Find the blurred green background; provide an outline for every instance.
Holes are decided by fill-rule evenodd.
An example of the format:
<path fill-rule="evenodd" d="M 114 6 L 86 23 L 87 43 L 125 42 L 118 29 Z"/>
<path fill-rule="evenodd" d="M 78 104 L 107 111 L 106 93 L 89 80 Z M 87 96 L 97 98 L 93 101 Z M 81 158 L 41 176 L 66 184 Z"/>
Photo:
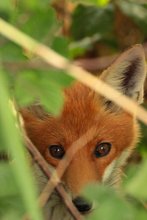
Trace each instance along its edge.
<path fill-rule="evenodd" d="M 71 60 L 78 63 L 93 74 L 98 74 L 111 63 L 120 52 L 137 43 L 142 43 L 147 57 L 147 0 L 87 0 L 59 0 L 6 0 L 0 2 L 0 17 L 7 21 L 38 41 L 50 47 L 57 52 Z M 15 100 L 18 106 L 25 106 L 31 104 L 38 98 L 43 106 L 49 111 L 56 115 L 60 112 L 63 104 L 62 89 L 70 84 L 74 80 L 64 72 L 48 66 L 36 56 L 26 50 L 21 48 L 0 35 L 0 60 L 1 64 L 0 69 L 0 150 L 1 154 L 0 165 L 0 220 L 13 220 L 21 219 L 24 213 L 29 213 L 31 219 L 38 220 L 42 219 L 41 211 L 39 210 L 36 198 L 37 192 L 26 157 L 26 153 L 23 146 L 23 141 L 15 124 L 16 120 L 12 114 L 10 108 L 10 99 Z M 122 186 L 122 195 L 118 194 L 111 189 L 103 186 L 88 188 L 85 194 L 90 198 L 94 198 L 97 205 L 99 207 L 89 219 L 114 220 L 147 220 L 147 127 L 141 124 L 142 130 L 142 138 L 126 169 L 127 177 L 124 178 Z M 144 106 L 146 109 L 147 97 L 147 82 L 145 85 L 145 102 Z M 8 162 L 6 158 L 7 151 L 10 155 L 13 161 Z"/>

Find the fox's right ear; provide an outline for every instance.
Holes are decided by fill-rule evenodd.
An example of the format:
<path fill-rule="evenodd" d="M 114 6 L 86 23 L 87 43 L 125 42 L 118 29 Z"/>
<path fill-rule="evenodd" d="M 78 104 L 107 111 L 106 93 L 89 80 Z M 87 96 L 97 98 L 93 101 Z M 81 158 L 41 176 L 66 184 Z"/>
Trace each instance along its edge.
<path fill-rule="evenodd" d="M 40 136 L 40 134 L 43 130 L 44 125 L 45 117 L 47 117 L 46 113 L 44 111 L 41 106 L 38 106 L 34 105 L 27 108 L 24 108 L 20 110 L 20 113 L 22 117 L 24 123 L 24 127 L 30 139 L 35 140 L 36 140 L 36 138 Z"/>
<path fill-rule="evenodd" d="M 45 119 L 45 118 L 49 116 L 49 114 L 44 110 L 42 106 L 38 104 L 33 104 L 35 105 L 32 105 L 26 108 L 21 109 L 20 112 L 25 122 L 26 121 L 31 121 L 29 122 L 33 121 L 40 122 Z"/>
<path fill-rule="evenodd" d="M 117 90 L 133 99 L 133 100 L 138 102 L 139 104 L 142 103 L 143 99 L 143 91 L 144 83 L 146 75 L 146 69 L 145 56 L 142 45 L 135 45 L 135 46 L 128 50 L 123 53 L 118 58 L 110 67 L 103 72 L 100 78 L 107 83 Z"/>

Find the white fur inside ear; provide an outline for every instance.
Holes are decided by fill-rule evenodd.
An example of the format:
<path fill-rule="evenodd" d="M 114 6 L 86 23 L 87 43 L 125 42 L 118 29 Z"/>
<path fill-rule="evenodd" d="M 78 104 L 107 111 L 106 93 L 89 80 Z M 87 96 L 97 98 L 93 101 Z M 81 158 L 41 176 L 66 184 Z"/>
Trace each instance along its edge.
<path fill-rule="evenodd" d="M 146 68 L 145 57 L 142 46 L 138 45 L 136 45 L 122 54 L 106 71 L 102 74 L 101 79 L 103 80 L 122 93 L 132 98 L 134 100 L 139 102 L 140 104 L 143 100 L 143 87 L 146 75 Z"/>

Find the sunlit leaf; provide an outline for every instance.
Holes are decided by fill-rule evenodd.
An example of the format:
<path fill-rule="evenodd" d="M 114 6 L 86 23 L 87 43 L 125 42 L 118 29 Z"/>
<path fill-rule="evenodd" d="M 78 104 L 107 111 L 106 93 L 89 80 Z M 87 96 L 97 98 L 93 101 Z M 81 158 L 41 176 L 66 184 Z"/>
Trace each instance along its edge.
<path fill-rule="evenodd" d="M 107 5 L 110 1 L 111 0 L 89 0 L 89 2 L 97 5 L 98 6 L 103 6 Z"/>

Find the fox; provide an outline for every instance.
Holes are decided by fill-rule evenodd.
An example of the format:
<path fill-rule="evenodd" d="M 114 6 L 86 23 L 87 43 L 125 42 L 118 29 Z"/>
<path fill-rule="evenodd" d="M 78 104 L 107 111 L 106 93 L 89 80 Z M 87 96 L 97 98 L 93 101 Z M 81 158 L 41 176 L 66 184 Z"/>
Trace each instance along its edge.
<path fill-rule="evenodd" d="M 84 137 L 84 146 L 77 151 L 71 161 L 63 175 L 61 180 L 64 187 L 71 197 L 74 205 L 83 216 L 92 211 L 93 207 L 93 203 L 86 200 L 82 195 L 82 189 L 91 183 L 98 184 L 100 183 L 112 186 L 116 186 L 120 183 L 124 167 L 126 164 L 140 138 L 140 127 L 136 118 L 114 103 L 91 89 L 80 82 L 74 81 L 72 85 L 64 89 L 64 104 L 61 113 L 56 117 L 44 111 L 41 106 L 32 106 L 21 110 L 22 115 L 26 132 L 29 138 L 45 159 L 51 169 L 57 167 L 70 148 L 81 136 Z M 106 69 L 99 75 L 99 79 L 103 81 L 121 93 L 127 96 L 135 102 L 139 104 L 143 103 L 143 96 L 144 84 L 146 76 L 146 71 L 145 56 L 142 45 L 138 44 L 125 51 Z M 59 195 L 54 191 L 48 201 L 44 211 L 45 215 L 45 219 L 56 220 L 64 219 L 67 220 L 72 220 L 73 218 L 63 203 Z M 37 179 L 40 185 L 40 190 L 44 187 L 48 180 L 39 168 L 35 168 Z M 87 132 L 93 127 L 91 138 Z"/>

